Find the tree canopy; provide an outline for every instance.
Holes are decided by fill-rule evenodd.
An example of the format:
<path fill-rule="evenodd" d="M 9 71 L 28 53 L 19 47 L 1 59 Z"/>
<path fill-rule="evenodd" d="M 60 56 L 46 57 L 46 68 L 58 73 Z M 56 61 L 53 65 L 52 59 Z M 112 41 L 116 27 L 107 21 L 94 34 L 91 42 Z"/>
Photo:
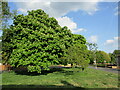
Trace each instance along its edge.
<path fill-rule="evenodd" d="M 118 62 L 119 63 L 118 55 L 119 57 L 120 55 L 120 50 L 114 50 L 113 53 L 109 53 L 110 59 L 111 57 L 111 62 L 112 64 L 116 64 L 116 66 Z"/>
<path fill-rule="evenodd" d="M 10 9 L 8 5 L 8 2 L 0 2 L 1 8 L 0 13 L 1 11 L 0 15 L 0 19 L 1 17 L 0 23 L 2 23 L 1 26 L 2 24 L 1 31 L 2 29 L 2 28 L 6 28 L 8 26 L 8 22 L 7 24 L 9 18 L 11 17 Z"/>
<path fill-rule="evenodd" d="M 1 5 L 0 14 L 0 20 L 1 18 L 0 23 L 2 23 L 1 26 L 2 24 L 1 30 L 3 30 L 3 29 L 8 27 L 9 25 L 8 21 L 12 19 L 14 16 L 15 15 L 17 14 L 17 10 L 13 10 L 11 13 L 10 8 L 8 5 L 8 2 L 7 1 L 5 2 L 0 1 L 0 7 Z"/>
<path fill-rule="evenodd" d="M 108 56 L 110 55 L 103 51 L 97 51 L 96 54 L 96 61 L 99 63 L 110 62 L 111 60 L 110 56 Z"/>
<path fill-rule="evenodd" d="M 28 71 L 33 72 L 37 71 L 40 74 L 42 69 L 47 70 L 49 70 L 49 66 L 51 65 L 60 64 L 64 62 L 60 58 L 66 55 L 66 50 L 71 46 L 75 44 L 84 45 L 80 48 L 84 48 L 85 46 L 86 41 L 84 37 L 81 35 L 76 35 L 72 34 L 70 30 L 65 26 L 66 27 L 61 27 L 58 23 L 56 19 L 52 17 L 49 17 L 43 10 L 40 9 L 36 10 L 28 11 L 28 15 L 24 16 L 25 15 L 16 15 L 14 18 L 13 25 L 6 29 L 7 33 L 5 31 L 3 34 L 3 42 L 2 40 L 3 46 L 3 54 L 2 54 L 4 62 L 7 63 L 8 63 L 14 67 L 25 66 L 28 68 Z"/>
<path fill-rule="evenodd" d="M 74 34 L 73 37 L 73 44 L 67 49 L 66 50 L 66 55 L 63 57 L 61 58 L 68 63 L 74 65 L 72 64 L 77 65 L 78 65 L 84 68 L 88 66 L 89 62 L 88 53 L 87 46 L 85 45 L 86 43 L 86 39 L 81 35 Z"/>

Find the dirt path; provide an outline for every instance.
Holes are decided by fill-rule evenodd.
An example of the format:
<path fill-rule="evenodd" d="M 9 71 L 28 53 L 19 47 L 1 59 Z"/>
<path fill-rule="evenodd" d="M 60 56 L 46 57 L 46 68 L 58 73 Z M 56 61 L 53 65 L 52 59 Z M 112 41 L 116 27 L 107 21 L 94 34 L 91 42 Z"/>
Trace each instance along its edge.
<path fill-rule="evenodd" d="M 97 67 L 97 68 L 93 66 L 89 66 L 88 68 L 92 68 L 93 69 L 105 71 L 115 73 L 119 74 L 117 73 L 120 72 L 120 70 L 116 69 L 109 68 L 105 68 Z"/>

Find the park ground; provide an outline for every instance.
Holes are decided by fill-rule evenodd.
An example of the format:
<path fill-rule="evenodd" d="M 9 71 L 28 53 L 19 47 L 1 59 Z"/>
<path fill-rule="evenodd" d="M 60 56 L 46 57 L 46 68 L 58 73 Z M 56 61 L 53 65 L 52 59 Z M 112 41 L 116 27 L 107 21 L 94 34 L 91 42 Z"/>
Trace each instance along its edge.
<path fill-rule="evenodd" d="M 75 87 L 82 88 L 118 88 L 118 74 L 116 73 L 108 72 L 94 69 L 90 68 L 86 68 L 83 72 L 80 68 L 63 68 L 63 69 L 52 71 L 54 72 L 48 72 L 41 74 L 30 74 L 20 73 L 16 73 L 12 71 L 8 72 L 4 72 L 1 74 L 0 74 L 2 77 L 2 82 L 3 88 L 6 87 L 11 88 L 9 87 L 20 88 L 22 87 L 27 88 L 34 88 L 38 87 L 47 88 L 77 88 Z"/>

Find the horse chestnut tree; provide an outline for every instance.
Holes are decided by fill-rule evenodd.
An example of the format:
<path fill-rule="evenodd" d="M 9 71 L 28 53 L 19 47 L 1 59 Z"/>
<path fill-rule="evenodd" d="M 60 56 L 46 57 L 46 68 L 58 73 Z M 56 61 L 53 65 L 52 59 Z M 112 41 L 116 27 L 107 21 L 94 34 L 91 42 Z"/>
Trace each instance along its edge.
<path fill-rule="evenodd" d="M 61 27 L 58 23 L 56 19 L 52 17 L 49 17 L 43 10 L 39 9 L 37 10 L 28 11 L 28 15 L 24 16 L 25 15 L 16 15 L 14 18 L 13 25 L 12 25 L 3 32 L 3 38 L 2 42 L 3 52 L 2 51 L 3 60 L 4 60 L 11 65 L 11 66 L 16 68 L 17 67 L 23 66 L 27 67 L 28 71 L 31 72 L 36 72 L 41 73 L 41 70 L 49 70 L 50 65 L 57 65 L 62 63 L 61 59 L 59 59 L 65 55 L 65 50 L 71 46 L 76 41 L 73 39 L 73 35 L 69 29 L 65 26 L 66 27 Z"/>

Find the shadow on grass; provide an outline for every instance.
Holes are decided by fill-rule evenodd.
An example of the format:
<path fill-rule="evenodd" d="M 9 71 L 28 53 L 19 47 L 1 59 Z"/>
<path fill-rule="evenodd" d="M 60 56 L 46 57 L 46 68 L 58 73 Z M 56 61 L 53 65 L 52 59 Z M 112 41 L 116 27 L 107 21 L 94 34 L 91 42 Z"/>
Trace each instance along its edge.
<path fill-rule="evenodd" d="M 72 71 L 68 71 L 62 70 L 64 71 L 59 71 L 59 73 L 64 73 L 65 77 L 67 75 L 73 75 L 74 73 L 74 71 L 70 70 Z"/>
<path fill-rule="evenodd" d="M 66 75 L 73 75 L 75 71 L 73 70 L 64 70 L 65 68 L 53 68 L 47 71 L 48 70 L 42 70 L 42 72 L 41 73 L 33 72 L 29 72 L 26 70 L 22 71 L 18 70 L 20 71 L 16 70 L 18 71 L 13 71 L 18 75 L 27 75 L 31 76 L 42 75 L 46 75 L 50 73 L 59 72 L 55 74 L 62 73 L 64 73 Z M 68 69 L 69 69 L 71 68 L 66 68 Z M 81 71 L 76 71 L 79 72 Z"/>
<path fill-rule="evenodd" d="M 60 82 L 64 85 L 60 86 L 54 85 L 4 85 L 2 86 L 2 90 L 45 90 L 43 89 L 48 90 L 120 90 L 117 88 L 86 88 L 78 86 L 75 86 L 70 83 L 66 81 L 63 80 Z"/>
<path fill-rule="evenodd" d="M 61 73 L 64 73 L 66 75 L 64 76 L 69 75 L 75 75 L 73 74 L 78 73 L 83 71 L 85 71 L 81 69 L 83 68 L 76 67 L 76 68 L 71 68 L 73 69 L 67 68 L 67 70 L 58 71 Z M 77 68 L 78 70 L 74 70 Z M 69 71 L 69 69 L 70 69 L 70 70 Z"/>
<path fill-rule="evenodd" d="M 27 75 L 31 76 L 42 75 L 46 75 L 50 73 L 56 72 L 60 72 L 64 71 L 63 68 L 52 68 L 54 69 L 46 70 L 42 70 L 41 73 L 33 72 L 29 72 L 26 70 L 21 71 L 23 70 L 16 70 L 18 71 L 12 70 L 18 75 Z"/>
<path fill-rule="evenodd" d="M 57 89 L 58 90 L 60 87 L 60 90 L 62 89 L 63 90 L 73 89 L 78 88 L 80 90 L 80 89 L 85 90 L 87 90 L 85 88 L 81 87 L 77 87 L 73 85 L 66 81 L 61 80 L 63 81 L 60 82 L 64 85 L 60 86 L 54 85 L 3 85 L 2 87 L 3 89 L 1 90 L 25 90 L 29 89 L 27 90 L 33 89 L 31 90 L 35 89 L 33 90 L 44 89 L 50 89 L 48 90 L 52 89 L 51 90 Z"/>

